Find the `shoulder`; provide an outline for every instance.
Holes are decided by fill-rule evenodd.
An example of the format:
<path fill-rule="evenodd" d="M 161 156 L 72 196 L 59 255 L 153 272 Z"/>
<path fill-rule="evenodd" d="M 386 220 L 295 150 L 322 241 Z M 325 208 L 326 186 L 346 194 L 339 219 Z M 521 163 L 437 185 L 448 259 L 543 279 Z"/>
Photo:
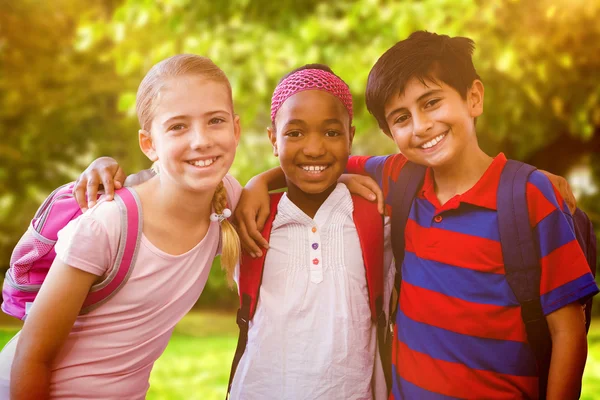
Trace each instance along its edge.
<path fill-rule="evenodd" d="M 385 175 L 391 175 L 395 172 L 398 172 L 406 164 L 407 160 L 405 156 L 399 153 L 395 154 L 382 156 L 351 156 L 348 162 L 349 170 L 359 170 L 364 171 L 369 174 L 378 176 Z"/>
<path fill-rule="evenodd" d="M 230 207 L 233 211 L 237 205 L 242 191 L 242 187 L 240 183 L 230 174 L 225 174 L 227 175 L 223 178 L 223 182 L 227 195 L 227 200 Z"/>
<path fill-rule="evenodd" d="M 542 220 L 555 211 L 568 214 L 570 215 L 564 201 L 556 189 L 547 177 L 541 172 L 537 170 L 532 172 L 528 179 L 526 191 L 528 207 L 531 225 L 536 226 Z"/>
<path fill-rule="evenodd" d="M 99 276 L 103 275 L 110 265 L 111 261 L 117 250 L 121 229 L 121 215 L 119 205 L 114 201 L 100 201 L 97 205 L 90 209 L 86 213 L 71 221 L 59 232 L 55 250 L 58 257 L 68 265 Z"/>

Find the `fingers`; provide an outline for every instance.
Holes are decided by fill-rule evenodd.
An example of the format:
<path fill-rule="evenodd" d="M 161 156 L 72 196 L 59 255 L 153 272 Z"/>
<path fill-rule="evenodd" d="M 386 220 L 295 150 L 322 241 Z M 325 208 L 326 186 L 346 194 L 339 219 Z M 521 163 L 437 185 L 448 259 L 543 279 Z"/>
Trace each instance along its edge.
<path fill-rule="evenodd" d="M 100 172 L 100 177 L 102 184 L 103 185 L 107 200 L 112 200 L 114 196 L 114 191 L 115 187 L 112 174 L 107 170 L 105 169 Z"/>
<path fill-rule="evenodd" d="M 115 175 L 114 176 L 114 185 L 115 189 L 119 189 L 123 187 L 126 177 L 126 175 L 122 168 L 119 166 L 117 171 Z"/>
<path fill-rule="evenodd" d="M 266 239 L 262 236 L 261 232 L 265 222 L 269 215 L 268 210 L 265 217 L 264 213 L 261 208 L 258 215 L 256 220 L 247 221 L 246 226 L 249 235 L 253 240 L 257 246 L 260 246 L 265 249 L 269 249 L 269 245 Z"/>
<path fill-rule="evenodd" d="M 567 180 L 565 178 L 564 180 L 564 186 L 565 186 L 564 190 L 566 194 L 566 196 L 564 197 L 568 207 L 571 213 L 574 214 L 576 210 L 577 206 L 577 201 L 575 197 Z"/>
<path fill-rule="evenodd" d="M 87 179 L 85 175 L 81 175 L 79 179 L 77 180 L 73 189 L 73 194 L 82 212 L 86 212 L 88 208 L 87 204 L 87 200 L 85 195 L 86 191 Z"/>
<path fill-rule="evenodd" d="M 257 231 L 262 231 L 267 220 L 270 214 L 270 204 L 268 203 L 266 204 L 265 204 L 259 209 L 258 214 L 256 218 L 256 227 Z M 263 247 L 268 248 L 268 244 L 265 239 L 265 241 L 266 247 L 264 245 Z"/>
<path fill-rule="evenodd" d="M 90 177 L 88 179 L 86 187 L 87 191 L 87 207 L 92 208 L 96 204 L 99 186 L 100 184 L 100 178 L 94 170 L 89 173 Z"/>
<path fill-rule="evenodd" d="M 242 246 L 242 248 L 254 258 L 259 257 L 263 254 L 260 248 L 255 241 L 249 234 L 243 217 L 238 220 L 238 233 Z"/>

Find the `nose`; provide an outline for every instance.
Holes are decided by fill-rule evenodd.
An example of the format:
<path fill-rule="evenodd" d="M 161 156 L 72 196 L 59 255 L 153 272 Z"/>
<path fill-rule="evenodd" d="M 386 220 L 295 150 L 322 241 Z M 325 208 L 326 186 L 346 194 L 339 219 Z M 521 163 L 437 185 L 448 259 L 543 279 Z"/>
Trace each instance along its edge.
<path fill-rule="evenodd" d="M 427 132 L 427 131 L 433 127 L 433 121 L 431 120 L 426 112 L 416 112 L 412 114 L 413 124 L 413 134 L 416 136 L 421 136 Z"/>
<path fill-rule="evenodd" d="M 309 157 L 318 157 L 323 156 L 326 152 L 322 135 L 318 134 L 309 134 L 307 138 L 308 139 L 305 143 L 303 150 L 304 154 Z"/>
<path fill-rule="evenodd" d="M 199 127 L 193 127 L 191 134 L 191 147 L 194 149 L 204 149 L 212 147 L 213 143 L 213 140 L 210 134 L 206 130 Z"/>

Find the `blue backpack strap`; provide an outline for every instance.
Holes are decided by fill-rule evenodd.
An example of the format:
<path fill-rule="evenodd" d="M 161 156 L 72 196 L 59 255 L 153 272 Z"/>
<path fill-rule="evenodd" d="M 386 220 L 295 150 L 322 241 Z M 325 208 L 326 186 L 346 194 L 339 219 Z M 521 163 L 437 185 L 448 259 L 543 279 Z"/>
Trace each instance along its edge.
<path fill-rule="evenodd" d="M 392 247 L 396 266 L 395 287 L 397 293 L 400 294 L 400 287 L 402 279 L 402 268 L 405 252 L 405 229 L 408 219 L 413 201 L 416 196 L 418 189 L 422 186 L 427 167 L 408 161 L 402 168 L 394 185 L 389 187 L 394 187 L 393 192 L 389 194 L 391 197 L 390 201 L 392 209 L 391 224 Z"/>
<path fill-rule="evenodd" d="M 596 276 L 597 260 L 597 240 L 591 220 L 581 209 L 577 208 L 573 214 L 573 219 L 576 237 L 579 244 L 585 254 L 588 265 L 594 277 Z M 590 324 L 592 319 L 592 310 L 593 298 L 590 298 L 585 304 L 586 326 L 586 331 L 589 331 Z"/>
<path fill-rule="evenodd" d="M 551 340 L 546 319 L 542 309 L 540 295 L 541 267 L 533 233 L 530 226 L 526 191 L 528 178 L 536 168 L 515 160 L 508 160 L 502 172 L 497 193 L 497 209 L 500 238 L 504 262 L 506 279 L 521 307 L 522 318 L 525 325 L 529 344 L 535 355 L 538 366 L 540 399 L 545 399 L 551 352 Z"/>

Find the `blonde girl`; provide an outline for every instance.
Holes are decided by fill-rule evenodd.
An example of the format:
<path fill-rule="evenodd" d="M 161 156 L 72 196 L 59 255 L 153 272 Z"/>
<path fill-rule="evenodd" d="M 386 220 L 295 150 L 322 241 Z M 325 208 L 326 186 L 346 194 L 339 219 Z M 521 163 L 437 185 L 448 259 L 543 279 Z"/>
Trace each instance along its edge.
<path fill-rule="evenodd" d="M 66 226 L 60 233 L 55 248 L 57 256 L 21 331 L 0 353 L 0 398 L 25 399 L 144 399 L 149 386 L 148 380 L 153 364 L 165 349 L 175 325 L 192 307 L 203 290 L 214 257 L 222 251 L 222 264 L 230 280 L 239 255 L 239 239 L 226 218 L 237 203 L 241 190 L 239 183 L 227 173 L 233 161 L 240 134 L 239 120 L 233 110 L 231 87 L 225 74 L 209 59 L 194 55 L 179 55 L 164 60 L 153 67 L 142 81 L 138 90 L 136 107 L 140 125 L 139 142 L 141 149 L 158 168 L 159 173 L 133 188 L 142 211 L 143 227 L 137 258 L 128 281 L 109 301 L 86 315 L 78 315 L 91 285 L 107 274 L 115 259 L 121 228 L 117 202 L 102 201 Z"/>

